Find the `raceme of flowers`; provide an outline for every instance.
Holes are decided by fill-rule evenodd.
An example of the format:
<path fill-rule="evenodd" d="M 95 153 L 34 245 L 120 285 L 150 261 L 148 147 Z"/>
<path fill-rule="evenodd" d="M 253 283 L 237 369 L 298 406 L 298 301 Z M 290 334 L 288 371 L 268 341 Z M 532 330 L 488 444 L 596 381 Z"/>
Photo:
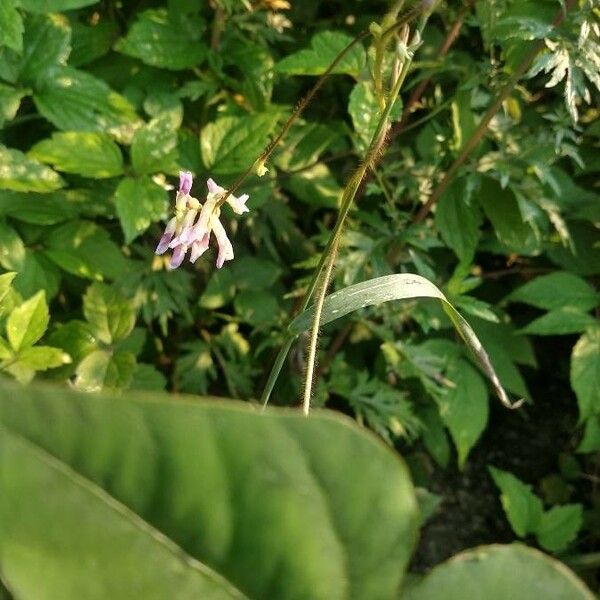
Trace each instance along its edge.
<path fill-rule="evenodd" d="M 219 219 L 220 215 L 219 203 L 226 194 L 226 190 L 220 186 L 210 177 L 207 181 L 208 193 L 204 205 L 190 195 L 193 179 L 191 172 L 181 171 L 179 188 L 176 197 L 175 215 L 168 223 L 155 251 L 159 256 L 169 249 L 173 250 L 169 265 L 172 270 L 179 267 L 190 249 L 189 259 L 192 264 L 209 248 L 210 234 L 214 235 L 218 245 L 217 268 L 221 268 L 225 262 L 234 258 L 233 247 L 222 224 Z M 250 210 L 245 204 L 249 198 L 248 194 L 244 194 L 239 197 L 229 195 L 226 200 L 236 214 L 241 215 Z"/>

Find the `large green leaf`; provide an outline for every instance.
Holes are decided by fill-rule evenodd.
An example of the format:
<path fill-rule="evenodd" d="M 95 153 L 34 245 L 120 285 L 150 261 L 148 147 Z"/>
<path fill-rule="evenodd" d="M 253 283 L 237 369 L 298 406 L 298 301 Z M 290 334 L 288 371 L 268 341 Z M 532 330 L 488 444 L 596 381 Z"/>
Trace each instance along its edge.
<path fill-rule="evenodd" d="M 177 129 L 181 123 L 181 114 L 177 112 L 164 112 L 139 129 L 133 138 L 131 150 L 131 157 L 134 170 L 141 175 L 165 171 L 169 172 L 176 169 L 177 151 Z"/>
<path fill-rule="evenodd" d="M 119 184 L 115 192 L 114 201 L 127 244 L 131 242 L 142 233 L 153 223 L 158 221 L 165 216 L 168 203 L 168 193 L 148 177 L 135 178 L 125 177 Z"/>
<path fill-rule="evenodd" d="M 23 46 L 22 40 L 23 34 L 23 24 L 21 16 L 17 8 L 17 4 L 15 0 L 4 0 L 0 5 L 0 46 L 5 45 L 17 52 L 21 54 Z"/>
<path fill-rule="evenodd" d="M 438 401 L 440 417 L 450 432 L 458 453 L 458 464 L 461 469 L 471 449 L 477 441 L 487 425 L 488 415 L 488 393 L 484 382 L 478 372 L 467 362 L 463 360 L 459 360 L 450 363 L 446 376 L 453 384 Z"/>
<path fill-rule="evenodd" d="M 520 405 L 520 401 L 513 405 L 500 382 L 485 350 L 467 321 L 461 316 L 438 288 L 425 278 L 414 274 L 395 274 L 371 279 L 342 289 L 326 297 L 323 306 L 320 324 L 324 325 L 359 309 L 390 301 L 420 298 L 433 298 L 441 301 L 444 310 L 461 336 L 472 352 L 483 370 L 493 385 L 497 395 L 505 406 L 515 408 Z M 314 308 L 310 308 L 295 318 L 289 326 L 290 333 L 298 334 L 306 330 L 312 325 Z"/>
<path fill-rule="evenodd" d="M 105 344 L 113 344 L 125 339 L 131 332 L 135 324 L 135 311 L 131 302 L 120 294 L 113 288 L 101 283 L 93 283 L 87 290 L 83 299 L 83 312 L 94 333 L 98 340 Z"/>
<path fill-rule="evenodd" d="M 460 260 L 469 264 L 473 259 L 480 236 L 480 228 L 482 221 L 481 213 L 479 207 L 470 202 L 470 193 L 467 181 L 462 178 L 452 183 L 440 199 L 435 214 L 435 223 L 445 243 L 453 250 Z"/>
<path fill-rule="evenodd" d="M 536 534 L 540 544 L 543 548 L 549 551 L 558 551 L 562 550 L 571 542 L 576 538 L 577 534 L 583 523 L 583 512 L 581 504 L 568 504 L 570 505 L 554 506 L 543 514 Z"/>
<path fill-rule="evenodd" d="M 467 600 L 484 598 L 488 600 L 529 600 L 536 598 L 547 600 L 593 600 L 595 596 L 564 564 L 545 555 L 538 551 L 519 544 L 484 546 L 464 552 L 435 568 L 425 577 L 402 594 L 402 600 Z"/>
<path fill-rule="evenodd" d="M 54 133 L 51 138 L 39 142 L 29 151 L 29 156 L 46 163 L 52 164 L 57 170 L 93 178 L 105 178 L 117 176 L 123 172 L 123 161 L 121 151 L 115 142 L 106 134 L 95 132 L 66 132 L 62 133 Z"/>
<path fill-rule="evenodd" d="M 25 29 L 23 41 L 23 52 L 18 64 L 19 80 L 24 83 L 34 85 L 42 78 L 47 77 L 49 68 L 59 65 L 65 65 L 69 56 L 71 33 L 68 21 L 64 15 L 55 14 L 47 15 L 28 15 L 25 21 Z"/>
<path fill-rule="evenodd" d="M 543 506 L 541 500 L 533 493 L 530 485 L 524 483 L 511 473 L 492 467 L 488 467 L 495 483 L 501 491 L 501 502 L 512 528 L 517 535 L 522 537 L 535 532 L 539 526 L 543 513 Z"/>
<path fill-rule="evenodd" d="M 14 87 L 0 83 L 0 127 L 4 125 L 5 122 L 14 118 L 19 109 L 22 98 L 28 94 L 28 91 L 24 89 Z"/>
<path fill-rule="evenodd" d="M 70 67 L 54 68 L 54 72 L 34 90 L 34 100 L 39 112 L 59 129 L 69 131 L 104 131 L 113 135 L 124 142 L 131 139 L 140 122 L 132 106 L 124 97 L 110 89 L 105 82 L 85 72 Z"/>
<path fill-rule="evenodd" d="M 95 350 L 85 357 L 77 367 L 75 371 L 74 387 L 87 392 L 96 392 L 103 389 L 123 389 L 128 387 L 132 380 L 136 367 L 136 359 L 132 353 L 121 351 L 113 352 L 105 350 Z"/>
<path fill-rule="evenodd" d="M 181 25 L 170 20 L 168 11 L 163 9 L 142 11 L 136 21 L 130 28 L 126 37 L 121 39 L 116 45 L 116 49 L 124 53 L 139 59 L 145 63 L 152 66 L 175 70 L 190 68 L 199 65 L 207 54 L 207 48 L 199 39 L 199 34 L 203 31 L 196 27 L 188 31 L 182 30 Z"/>
<path fill-rule="evenodd" d="M 600 414 L 600 327 L 594 327 L 580 337 L 572 351 L 570 377 L 571 385 L 577 396 L 580 418 L 581 422 L 593 415 Z"/>
<path fill-rule="evenodd" d="M 44 290 L 39 292 L 13 310 L 8 319 L 7 324 L 7 335 L 12 348 L 17 351 L 30 346 L 40 339 L 46 330 L 49 322 L 49 313 Z"/>
<path fill-rule="evenodd" d="M 63 187 L 64 183 L 61 177 L 49 167 L 29 158 L 19 150 L 6 148 L 0 144 L 0 188 L 18 191 L 49 192 Z"/>
<path fill-rule="evenodd" d="M 530 227 L 524 220 L 516 196 L 510 188 L 502 188 L 499 182 L 487 177 L 482 182 L 480 191 L 477 198 L 484 212 L 492 224 L 499 240 L 512 250 L 521 251 L 527 248 L 529 238 L 532 232 Z"/>
<path fill-rule="evenodd" d="M 101 20 L 93 25 L 86 25 L 76 21 L 71 23 L 72 31 L 72 50 L 69 59 L 69 64 L 74 67 L 79 67 L 92 62 L 108 53 L 117 34 L 118 28 L 115 22 L 105 20 Z"/>
<path fill-rule="evenodd" d="M 92 600 L 142 598 L 146 600 L 170 598 L 179 599 L 203 598 L 209 600 L 227 600 L 245 597 L 210 569 L 196 561 L 134 513 L 111 497 L 98 486 L 76 473 L 67 465 L 39 447 L 15 433 L 0 429 L 0 465 L 2 496 L 0 500 L 0 514 L 3 526 L 0 532 L 1 561 L 4 580 L 15 598 L 43 600 L 81 598 Z"/>
<path fill-rule="evenodd" d="M 567 307 L 577 308 L 581 311 L 587 311 L 596 307 L 600 301 L 600 296 L 593 287 L 582 278 L 572 273 L 562 271 L 537 277 L 518 288 L 507 297 L 509 301 L 526 303 L 541 309 L 555 310 Z"/>
<path fill-rule="evenodd" d="M 348 106 L 348 111 L 351 117 L 354 129 L 358 137 L 358 147 L 360 151 L 364 153 L 367 149 L 377 128 L 378 123 L 381 118 L 382 109 L 375 94 L 371 81 L 361 81 L 356 84 L 350 94 Z M 391 110 L 389 118 L 392 122 L 396 120 L 401 116 L 402 110 L 402 103 L 400 98 L 398 98 Z"/>
<path fill-rule="evenodd" d="M 0 191 L 0 215 L 9 216 L 17 220 L 27 223 L 41 225 L 50 225 L 66 221 L 79 214 L 86 198 L 80 191 L 71 189 L 69 190 L 61 190 L 45 194 L 7 191 Z"/>
<path fill-rule="evenodd" d="M 323 74 L 339 53 L 352 42 L 352 38 L 345 33 L 328 31 L 318 33 L 312 38 L 310 48 L 299 51 L 286 57 L 277 63 L 275 67 L 278 72 L 297 75 L 318 75 Z M 332 73 L 344 73 L 358 78 L 366 63 L 366 55 L 363 47 L 359 44 L 352 48 L 334 69 Z"/>
<path fill-rule="evenodd" d="M 18 0 L 21 7 L 30 12 L 55 12 L 75 9 L 94 4 L 100 0 Z"/>
<path fill-rule="evenodd" d="M 45 253 L 52 261 L 64 270 L 77 276 L 99 280 L 105 277 L 113 279 L 124 274 L 128 266 L 128 262 L 118 246 L 111 240 L 110 236 L 106 230 L 89 221 L 69 221 L 50 232 L 47 238 L 47 249 Z"/>
<path fill-rule="evenodd" d="M 0 379 L 0 421 L 6 436 L 23 438 L 31 454 L 45 457 L 39 488 L 25 486 L 32 476 L 22 461 L 12 463 L 13 453 L 1 453 L 5 476 L 0 477 L 0 502 L 3 528 L 1 562 L 3 578 L 11 588 L 29 590 L 19 598 L 117 598 L 146 597 L 130 590 L 145 589 L 159 576 L 161 561 L 156 555 L 157 540 L 171 549 L 175 543 L 186 553 L 220 574 L 249 597 L 274 599 L 309 598 L 328 600 L 394 598 L 414 545 L 418 520 L 414 490 L 404 463 L 373 436 L 339 415 L 315 412 L 308 420 L 295 411 L 274 409 L 260 413 L 247 404 L 220 401 L 176 400 L 171 396 L 141 396 L 79 395 L 64 389 L 16 388 Z M 180 549 L 179 576 L 168 596 L 180 592 L 192 566 Z M 139 537 L 114 533 L 114 520 L 128 531 L 136 530 Z M 130 567 L 138 551 L 150 569 Z M 214 596 L 181 592 L 180 598 L 210 598 Z M 83 594 L 92 581 L 99 585 L 96 595 Z M 110 518 L 108 507 L 121 514 Z M 128 588 L 129 594 L 108 593 Z M 161 532 L 153 533 L 143 519 Z M 350 470 L 359 477 L 347 477 Z"/>
<path fill-rule="evenodd" d="M 268 143 L 268 137 L 274 128 L 278 120 L 277 112 L 244 117 L 223 117 L 214 122 L 207 125 L 201 131 L 200 139 L 202 158 L 205 165 L 213 174 L 235 174 L 245 170 Z"/>
<path fill-rule="evenodd" d="M 591 326 L 593 326 L 598 321 L 589 314 L 581 311 L 581 310 L 567 305 L 565 307 L 551 311 L 534 320 L 521 329 L 520 333 L 526 334 L 543 335 L 563 335 L 575 333 L 581 333 Z"/>

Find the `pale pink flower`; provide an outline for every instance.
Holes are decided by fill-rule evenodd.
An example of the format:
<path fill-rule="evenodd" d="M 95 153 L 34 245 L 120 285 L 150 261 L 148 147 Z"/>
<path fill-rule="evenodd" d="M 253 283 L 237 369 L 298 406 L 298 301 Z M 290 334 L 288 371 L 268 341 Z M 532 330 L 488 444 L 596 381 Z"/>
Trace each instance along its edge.
<path fill-rule="evenodd" d="M 156 249 L 156 254 L 162 254 L 169 248 L 174 249 L 170 260 L 169 267 L 175 269 L 181 265 L 190 248 L 190 262 L 194 262 L 208 250 L 211 232 L 215 237 L 218 248 L 216 266 L 220 269 L 225 262 L 234 258 L 233 247 L 220 220 L 220 209 L 219 205 L 226 193 L 225 189 L 220 186 L 210 177 L 207 181 L 208 192 L 206 200 L 202 206 L 196 198 L 190 196 L 192 184 L 192 174 L 188 172 L 180 172 L 180 182 L 176 197 L 176 206 L 175 215 L 168 223 Z M 246 203 L 249 197 L 246 193 L 238 197 L 230 195 L 226 200 L 236 214 L 241 215 L 249 211 Z"/>

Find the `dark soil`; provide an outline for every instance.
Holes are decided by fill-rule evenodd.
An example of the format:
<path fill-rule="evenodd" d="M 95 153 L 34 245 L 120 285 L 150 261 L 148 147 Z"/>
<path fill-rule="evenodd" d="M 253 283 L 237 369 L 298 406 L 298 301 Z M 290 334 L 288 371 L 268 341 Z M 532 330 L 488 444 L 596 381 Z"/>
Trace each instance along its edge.
<path fill-rule="evenodd" d="M 489 464 L 511 472 L 525 482 L 535 486 L 541 478 L 558 470 L 558 457 L 561 452 L 572 450 L 577 419 L 577 403 L 565 379 L 564 367 L 568 368 L 568 358 L 572 344 L 564 338 L 546 338 L 537 350 L 540 368 L 528 376 L 528 385 L 536 402 L 516 411 L 507 410 L 498 403 L 491 405 L 490 424 L 480 441 L 471 453 L 463 472 L 458 471 L 455 459 L 446 470 L 435 466 L 425 485 L 427 489 L 441 496 L 442 500 L 435 515 L 422 528 L 420 541 L 412 563 L 412 571 L 424 571 L 465 549 L 482 544 L 512 542 L 515 538 L 499 500 L 499 493 L 487 470 Z M 535 546 L 535 539 L 526 542 Z"/>

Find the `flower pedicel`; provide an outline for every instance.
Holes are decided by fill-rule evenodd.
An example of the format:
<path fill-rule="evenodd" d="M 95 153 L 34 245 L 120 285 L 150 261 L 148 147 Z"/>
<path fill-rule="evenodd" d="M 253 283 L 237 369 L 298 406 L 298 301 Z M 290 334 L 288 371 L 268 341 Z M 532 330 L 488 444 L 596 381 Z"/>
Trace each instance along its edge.
<path fill-rule="evenodd" d="M 169 249 L 173 250 L 169 265 L 172 270 L 179 267 L 183 261 L 188 250 L 190 250 L 190 262 L 194 263 L 209 248 L 210 234 L 214 234 L 218 245 L 217 268 L 221 268 L 225 262 L 234 258 L 233 247 L 222 224 L 219 219 L 220 215 L 219 203 L 227 191 L 210 178 L 207 181 L 208 192 L 206 200 L 203 205 L 190 194 L 193 180 L 191 172 L 182 172 L 180 174 L 180 182 L 176 197 L 175 215 L 168 223 L 155 251 L 159 255 L 164 253 Z M 249 196 L 245 194 L 239 197 L 231 195 L 226 200 L 236 214 L 241 215 L 250 210 L 246 205 Z"/>

